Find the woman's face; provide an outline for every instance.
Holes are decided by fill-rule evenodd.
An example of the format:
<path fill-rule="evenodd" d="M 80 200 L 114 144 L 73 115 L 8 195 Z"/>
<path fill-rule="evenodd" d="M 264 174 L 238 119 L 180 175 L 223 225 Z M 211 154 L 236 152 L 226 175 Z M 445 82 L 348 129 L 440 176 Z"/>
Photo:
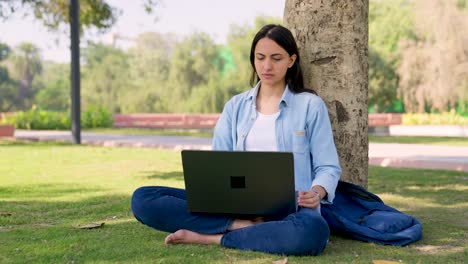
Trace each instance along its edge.
<path fill-rule="evenodd" d="M 254 61 L 255 67 L 256 72 L 260 79 L 262 84 L 266 84 L 269 86 L 273 86 L 280 85 L 285 86 L 285 78 L 288 68 L 294 64 L 296 57 L 294 53 L 291 57 L 284 48 L 283 48 L 274 41 L 268 38 L 261 38 L 257 43 L 254 53 L 255 57 Z"/>

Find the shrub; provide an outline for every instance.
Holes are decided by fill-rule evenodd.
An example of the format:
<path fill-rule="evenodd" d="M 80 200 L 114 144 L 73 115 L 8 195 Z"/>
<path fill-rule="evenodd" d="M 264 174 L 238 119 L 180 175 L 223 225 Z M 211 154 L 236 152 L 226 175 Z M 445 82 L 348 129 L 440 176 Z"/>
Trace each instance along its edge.
<path fill-rule="evenodd" d="M 112 127 L 113 123 L 113 118 L 111 113 L 107 110 L 101 107 L 97 107 L 93 106 L 94 107 L 89 107 L 87 111 L 83 112 L 81 118 L 81 126 L 84 128 L 89 128 L 108 127 Z"/>
<path fill-rule="evenodd" d="M 437 113 L 422 113 L 424 114 L 409 113 L 403 114 L 402 124 L 407 125 L 468 125 L 468 117 L 464 117 L 457 114 L 453 109 L 451 112 Z"/>
<path fill-rule="evenodd" d="M 68 129 L 70 126 L 70 119 L 65 113 L 57 112 L 46 111 L 39 109 L 34 105 L 28 112 L 20 111 L 5 118 L 5 122 L 11 124 L 15 125 L 16 128 L 23 129 L 35 129 L 39 130 L 44 129 Z"/>
<path fill-rule="evenodd" d="M 71 128 L 71 122 L 70 113 L 58 112 L 41 110 L 34 105 L 28 112 L 20 111 L 8 116 L 2 121 L 3 123 L 12 124 L 18 129 L 39 130 L 67 130 Z M 81 114 L 81 127 L 84 128 L 111 127 L 113 123 L 112 115 L 105 109 L 98 107 L 92 107 Z"/>

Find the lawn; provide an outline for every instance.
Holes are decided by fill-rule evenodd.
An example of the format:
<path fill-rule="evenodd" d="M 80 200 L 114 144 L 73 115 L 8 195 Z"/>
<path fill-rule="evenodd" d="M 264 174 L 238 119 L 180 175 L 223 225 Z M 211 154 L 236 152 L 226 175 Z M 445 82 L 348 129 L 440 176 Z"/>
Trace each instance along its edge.
<path fill-rule="evenodd" d="M 132 217 L 129 202 L 133 190 L 142 185 L 165 185 L 183 187 L 180 159 L 180 153 L 153 149 L 95 147 L 89 146 L 76 146 L 65 143 L 26 143 L 8 140 L 0 141 L 0 263 L 78 263 L 89 262 L 176 263 L 271 263 L 284 257 L 275 255 L 241 251 L 214 246 L 187 245 L 165 246 L 162 239 L 168 234 L 153 230 L 140 224 Z M 434 170 L 395 169 L 371 167 L 369 171 L 369 190 L 379 195 L 386 203 L 418 218 L 424 224 L 423 240 L 405 247 L 384 246 L 332 236 L 326 250 L 318 257 L 288 257 L 289 263 L 371 263 L 375 260 L 385 260 L 406 263 L 462 263 L 467 260 L 468 244 L 467 234 L 468 230 L 468 173 Z M 105 222 L 104 227 L 97 229 L 84 230 L 76 227 L 92 222 Z"/>

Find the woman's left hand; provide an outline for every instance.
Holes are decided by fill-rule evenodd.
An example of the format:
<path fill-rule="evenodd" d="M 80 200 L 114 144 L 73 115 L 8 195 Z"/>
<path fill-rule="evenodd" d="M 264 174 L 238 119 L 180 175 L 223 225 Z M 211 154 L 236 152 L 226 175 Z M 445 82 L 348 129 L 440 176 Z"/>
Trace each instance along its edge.
<path fill-rule="evenodd" d="M 320 202 L 322 199 L 326 194 L 326 192 L 324 188 L 320 186 L 314 186 L 308 191 L 299 191 L 298 194 L 298 205 L 302 207 L 308 208 L 315 209 L 319 206 Z"/>

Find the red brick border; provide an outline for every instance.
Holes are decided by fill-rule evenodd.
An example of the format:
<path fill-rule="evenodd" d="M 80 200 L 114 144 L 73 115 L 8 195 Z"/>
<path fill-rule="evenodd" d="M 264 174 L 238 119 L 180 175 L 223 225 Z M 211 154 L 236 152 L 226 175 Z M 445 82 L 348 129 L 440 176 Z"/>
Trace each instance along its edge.
<path fill-rule="evenodd" d="M 369 114 L 368 119 L 368 126 L 371 127 L 387 127 L 391 125 L 400 125 L 402 122 L 402 114 L 390 113 L 378 113 L 376 114 Z"/>
<path fill-rule="evenodd" d="M 118 114 L 114 115 L 114 127 L 121 128 L 125 128 L 134 127 L 139 128 L 186 129 L 213 129 L 216 123 L 219 118 L 220 114 L 180 114 L 174 113 L 162 114 L 149 113 L 145 114 Z M 392 114 L 369 114 L 369 120 L 368 118 L 369 127 L 387 127 L 391 125 L 399 125 L 402 121 L 402 114 Z"/>
<path fill-rule="evenodd" d="M 114 115 L 114 127 L 121 128 L 126 128 L 131 127 L 142 128 L 187 129 L 211 129 L 215 126 L 220 114 L 174 114 L 118 114 Z"/>
<path fill-rule="evenodd" d="M 12 125 L 0 125 L 0 137 L 14 137 L 14 135 L 15 127 Z"/>

